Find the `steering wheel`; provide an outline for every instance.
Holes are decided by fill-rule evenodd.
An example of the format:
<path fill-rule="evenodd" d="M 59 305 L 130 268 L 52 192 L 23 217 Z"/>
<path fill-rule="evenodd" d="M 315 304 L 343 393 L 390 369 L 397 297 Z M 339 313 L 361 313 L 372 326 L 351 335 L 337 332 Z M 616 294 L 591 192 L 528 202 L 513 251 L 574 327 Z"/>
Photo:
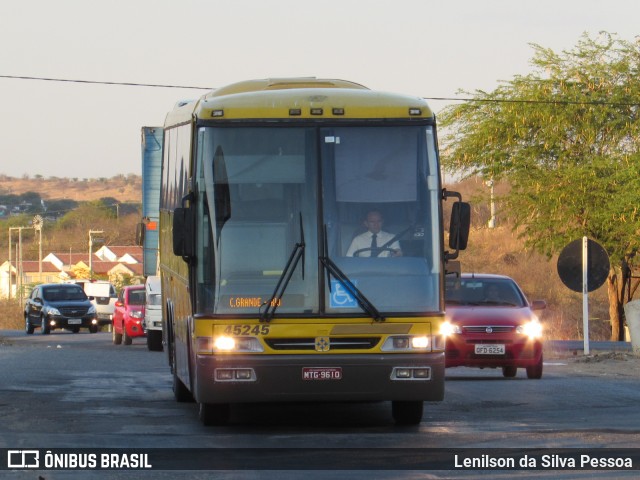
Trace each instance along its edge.
<path fill-rule="evenodd" d="M 383 251 L 389 251 L 392 257 L 396 250 L 388 247 L 379 247 L 375 248 L 367 247 L 366 248 L 362 248 L 355 251 L 353 254 L 354 257 L 359 257 L 361 252 L 368 251 L 372 253 L 374 249 L 378 252 L 378 255 L 373 258 L 377 258 Z"/>

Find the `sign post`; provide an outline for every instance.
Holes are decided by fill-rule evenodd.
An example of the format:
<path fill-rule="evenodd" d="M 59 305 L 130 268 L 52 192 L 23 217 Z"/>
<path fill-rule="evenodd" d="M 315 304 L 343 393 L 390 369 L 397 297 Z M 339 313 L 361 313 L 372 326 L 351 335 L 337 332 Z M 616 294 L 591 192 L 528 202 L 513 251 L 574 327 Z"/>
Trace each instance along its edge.
<path fill-rule="evenodd" d="M 561 280 L 568 288 L 576 292 L 582 292 L 583 298 L 583 320 L 584 354 L 590 354 L 589 336 L 589 316 L 588 293 L 602 286 L 608 276 L 610 264 L 608 256 L 604 248 L 594 241 L 589 239 L 585 236 L 581 239 L 574 240 L 563 249 L 558 258 L 557 269 Z"/>
<path fill-rule="evenodd" d="M 582 240 L 582 282 L 583 304 L 583 326 L 584 348 L 584 355 L 590 355 L 589 334 L 589 326 L 588 322 L 589 316 L 588 293 L 588 270 L 589 266 L 588 257 L 588 239 L 585 235 Z"/>

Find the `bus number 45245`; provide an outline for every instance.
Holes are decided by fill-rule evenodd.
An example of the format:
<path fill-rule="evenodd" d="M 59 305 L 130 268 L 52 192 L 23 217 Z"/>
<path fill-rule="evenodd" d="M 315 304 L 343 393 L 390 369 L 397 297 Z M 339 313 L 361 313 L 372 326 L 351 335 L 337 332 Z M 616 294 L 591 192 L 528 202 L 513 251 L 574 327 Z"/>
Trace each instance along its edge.
<path fill-rule="evenodd" d="M 238 336 L 243 335 L 252 335 L 256 336 L 261 335 L 267 335 L 269 332 L 269 325 L 228 325 L 224 331 L 225 334 L 230 335 Z"/>

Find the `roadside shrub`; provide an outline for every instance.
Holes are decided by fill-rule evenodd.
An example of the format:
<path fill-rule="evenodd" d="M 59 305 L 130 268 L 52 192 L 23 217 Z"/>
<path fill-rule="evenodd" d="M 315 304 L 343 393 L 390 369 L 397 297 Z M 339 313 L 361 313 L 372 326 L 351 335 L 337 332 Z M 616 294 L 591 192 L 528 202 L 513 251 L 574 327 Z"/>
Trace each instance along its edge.
<path fill-rule="evenodd" d="M 0 301 L 0 330 L 10 330 L 23 329 L 24 327 L 23 312 L 23 306 L 17 300 L 13 299 L 9 300 L 4 299 Z"/>

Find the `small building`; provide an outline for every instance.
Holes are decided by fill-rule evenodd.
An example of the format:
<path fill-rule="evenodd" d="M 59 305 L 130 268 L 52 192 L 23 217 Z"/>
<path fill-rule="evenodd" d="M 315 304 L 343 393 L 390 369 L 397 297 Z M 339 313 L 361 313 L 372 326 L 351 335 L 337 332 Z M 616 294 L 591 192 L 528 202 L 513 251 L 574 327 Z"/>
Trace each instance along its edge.
<path fill-rule="evenodd" d="M 0 267 L 0 298 L 16 298 L 20 286 L 24 286 L 22 297 L 27 294 L 30 286 L 37 283 L 62 282 L 75 279 L 89 278 L 92 270 L 94 278 L 108 278 L 112 284 L 133 283 L 140 283 L 144 282 L 143 265 L 143 251 L 141 246 L 102 246 L 93 256 L 90 263 L 88 252 L 79 253 L 69 252 L 53 252 L 46 255 L 41 262 L 32 260 L 22 261 L 20 273 L 16 261 L 12 259 L 12 266 L 6 260 Z M 130 277 L 130 281 L 124 282 L 124 277 Z"/>
<path fill-rule="evenodd" d="M 12 266 L 7 259 L 0 267 L 0 297 L 5 298 L 15 298 L 20 293 L 18 289 L 23 288 L 22 295 L 23 298 L 30 293 L 30 285 L 44 283 L 56 283 L 68 280 L 70 277 L 68 273 L 56 267 L 53 263 L 42 261 L 23 261 L 19 264 L 12 261 Z"/>
<path fill-rule="evenodd" d="M 43 258 L 43 262 L 48 262 L 53 264 L 59 269 L 65 271 L 70 270 L 72 266 L 77 264 L 81 262 L 89 263 L 88 252 L 83 253 L 61 252 L 54 253 L 50 253 Z"/>
<path fill-rule="evenodd" d="M 125 263 L 129 264 L 142 263 L 143 255 L 143 248 L 140 246 L 110 246 L 104 245 L 93 254 L 101 260 L 106 261 Z"/>

